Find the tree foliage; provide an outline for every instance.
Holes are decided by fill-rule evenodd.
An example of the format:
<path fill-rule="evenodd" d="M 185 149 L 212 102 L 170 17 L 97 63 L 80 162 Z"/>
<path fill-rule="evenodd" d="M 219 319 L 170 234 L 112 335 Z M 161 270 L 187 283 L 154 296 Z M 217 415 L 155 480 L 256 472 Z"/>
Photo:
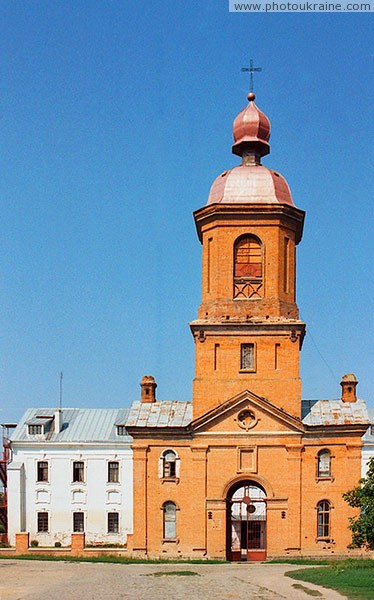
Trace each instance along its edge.
<path fill-rule="evenodd" d="M 369 460 L 368 470 L 365 478 L 360 479 L 359 484 L 354 488 L 342 495 L 344 499 L 351 507 L 360 509 L 360 515 L 350 518 L 350 524 L 349 526 L 352 531 L 352 542 L 350 547 L 354 548 L 361 547 L 365 547 L 374 550 L 374 456 Z"/>

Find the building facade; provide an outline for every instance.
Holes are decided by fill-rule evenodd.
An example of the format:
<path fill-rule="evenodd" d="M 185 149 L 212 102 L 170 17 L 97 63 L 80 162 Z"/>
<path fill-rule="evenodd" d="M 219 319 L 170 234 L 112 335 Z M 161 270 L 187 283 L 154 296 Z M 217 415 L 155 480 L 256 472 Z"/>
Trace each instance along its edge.
<path fill-rule="evenodd" d="M 348 518 L 354 514 L 341 495 L 356 484 L 361 474 L 361 439 L 368 425 L 366 404 L 356 398 L 357 379 L 352 375 L 343 376 L 341 399 L 302 403 L 299 361 L 306 326 L 299 318 L 296 300 L 296 247 L 302 237 L 304 212 L 295 206 L 286 180 L 277 172 L 264 167 L 260 161 L 269 151 L 270 122 L 255 104 L 252 92 L 247 107 L 236 117 L 233 127 L 233 153 L 241 157 L 241 164 L 219 175 L 213 183 L 206 205 L 194 213 L 198 237 L 202 245 L 202 299 L 197 319 L 189 325 L 195 342 L 196 363 L 192 402 L 157 402 L 155 394 L 156 384 L 152 377 L 143 377 L 141 401 L 132 404 L 126 427 L 133 438 L 134 480 L 134 534 L 131 542 L 134 553 L 139 555 L 226 558 L 232 560 L 263 559 L 267 556 L 345 554 L 350 540 Z"/>
<path fill-rule="evenodd" d="M 369 427 L 363 437 L 362 460 L 362 477 L 366 476 L 368 469 L 368 464 L 370 460 L 374 458 L 374 408 L 368 408 L 368 412 L 370 423 Z"/>
<path fill-rule="evenodd" d="M 27 410 L 11 437 L 11 461 L 8 465 L 8 536 L 10 545 L 14 545 L 16 533 L 28 532 L 31 540 L 35 540 L 39 546 L 69 546 L 72 533 L 85 533 L 86 544 L 126 544 L 128 534 L 132 533 L 132 460 L 131 439 L 124 426 L 128 413 L 127 409 L 68 409 L 60 410 L 41 408 Z"/>

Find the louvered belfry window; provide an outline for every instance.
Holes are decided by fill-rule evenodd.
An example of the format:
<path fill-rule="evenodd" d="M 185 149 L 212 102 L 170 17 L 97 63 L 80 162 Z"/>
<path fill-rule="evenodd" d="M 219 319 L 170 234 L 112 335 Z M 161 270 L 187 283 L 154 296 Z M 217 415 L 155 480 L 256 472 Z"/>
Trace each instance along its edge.
<path fill-rule="evenodd" d="M 262 298 L 263 271 L 263 249 L 260 240 L 254 236 L 246 236 L 238 239 L 235 244 L 234 249 L 234 298 L 243 299 L 255 298 Z"/>

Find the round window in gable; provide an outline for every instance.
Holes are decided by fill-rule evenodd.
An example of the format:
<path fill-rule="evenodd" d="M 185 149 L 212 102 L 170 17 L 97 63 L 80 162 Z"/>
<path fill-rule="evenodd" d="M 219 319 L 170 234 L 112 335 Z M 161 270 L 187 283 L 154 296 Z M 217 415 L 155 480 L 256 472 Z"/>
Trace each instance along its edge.
<path fill-rule="evenodd" d="M 247 431 L 252 428 L 257 424 L 258 420 L 253 411 L 248 409 L 245 409 L 239 413 L 237 420 L 239 426 L 243 429 Z"/>

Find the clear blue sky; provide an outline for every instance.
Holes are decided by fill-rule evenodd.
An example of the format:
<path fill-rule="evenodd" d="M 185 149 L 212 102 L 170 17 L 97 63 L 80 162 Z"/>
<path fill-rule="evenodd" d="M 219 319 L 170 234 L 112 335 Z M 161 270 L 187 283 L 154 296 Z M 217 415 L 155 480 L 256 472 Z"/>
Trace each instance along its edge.
<path fill-rule="evenodd" d="M 288 179 L 296 205 L 307 212 L 304 237 L 298 251 L 298 305 L 309 330 L 301 356 L 304 398 L 338 398 L 340 376 L 353 371 L 359 379 L 358 393 L 373 406 L 373 241 L 372 196 L 373 15 L 358 14 L 229 14 L 226 0 L 100 1 L 2 1 L 1 6 L 1 208 L 1 355 L 0 422 L 17 420 L 28 406 L 57 406 L 60 370 L 64 372 L 64 406 L 126 406 L 139 397 L 141 375 L 155 375 L 160 399 L 190 399 L 194 366 L 194 345 L 187 323 L 196 317 L 201 285 L 201 252 L 191 212 L 205 204 L 213 178 L 239 161 L 231 153 L 232 119 L 246 104 L 248 77 L 240 72 L 252 56 L 264 71 L 254 80 L 258 104 L 272 122 L 271 153 L 263 163 L 281 172 Z"/>

